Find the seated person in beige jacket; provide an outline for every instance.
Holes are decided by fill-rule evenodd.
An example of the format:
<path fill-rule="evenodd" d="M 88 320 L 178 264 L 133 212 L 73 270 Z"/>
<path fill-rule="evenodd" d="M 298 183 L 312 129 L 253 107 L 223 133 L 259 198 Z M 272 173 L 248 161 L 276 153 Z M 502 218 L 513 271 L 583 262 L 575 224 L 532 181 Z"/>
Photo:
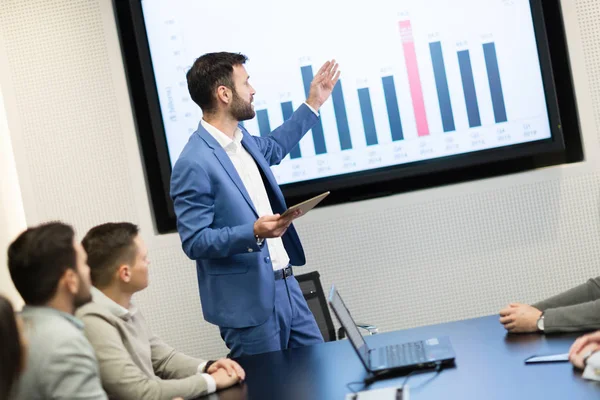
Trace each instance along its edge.
<path fill-rule="evenodd" d="M 148 284 L 148 267 L 147 250 L 138 232 L 138 227 L 129 223 L 109 223 L 95 227 L 88 232 L 82 243 L 88 254 L 88 262 L 91 273 L 93 302 L 79 309 L 77 315 L 84 323 L 85 333 L 93 347 L 99 364 L 102 383 L 109 397 L 123 400 L 132 399 L 171 399 L 175 397 L 194 398 L 234 385 L 245 378 L 244 370 L 234 361 L 227 359 L 206 362 L 180 353 L 152 334 L 141 313 L 131 302 L 132 295 L 146 288 Z"/>
<path fill-rule="evenodd" d="M 517 303 L 512 303 L 500 311 L 500 321 L 509 332 L 514 333 L 538 332 L 551 333 L 585 331 L 600 329 L 600 277 L 589 280 L 584 284 L 575 287 L 562 293 L 532 305 Z"/>

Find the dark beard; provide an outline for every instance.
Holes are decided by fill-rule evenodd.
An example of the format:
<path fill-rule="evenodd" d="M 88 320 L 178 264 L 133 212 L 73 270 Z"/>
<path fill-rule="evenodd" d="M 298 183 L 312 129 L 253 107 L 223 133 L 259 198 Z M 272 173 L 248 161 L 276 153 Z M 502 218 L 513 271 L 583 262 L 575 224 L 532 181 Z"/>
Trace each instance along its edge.
<path fill-rule="evenodd" d="M 234 91 L 233 96 L 233 101 L 231 109 L 231 115 L 238 121 L 242 121 L 249 120 L 255 117 L 255 112 L 250 102 L 247 103 L 238 96 L 237 92 Z"/>
<path fill-rule="evenodd" d="M 88 288 L 87 293 L 82 294 L 81 291 L 82 291 L 82 287 L 80 285 L 80 288 L 79 292 L 75 295 L 74 300 L 74 308 L 76 309 L 92 301 L 91 288 Z M 83 280 L 80 276 L 80 282 L 84 281 Z"/>

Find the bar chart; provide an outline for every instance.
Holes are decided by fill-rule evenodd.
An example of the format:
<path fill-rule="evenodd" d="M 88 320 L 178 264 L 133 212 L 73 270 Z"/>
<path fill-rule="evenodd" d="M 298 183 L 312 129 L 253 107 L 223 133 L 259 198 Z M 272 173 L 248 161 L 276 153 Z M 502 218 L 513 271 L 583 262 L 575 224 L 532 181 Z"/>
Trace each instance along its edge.
<path fill-rule="evenodd" d="M 460 71 L 461 95 L 463 99 L 469 128 L 481 128 L 482 124 L 479 101 L 475 83 L 471 52 L 482 55 L 482 60 L 485 65 L 486 85 L 491 101 L 489 105 L 494 116 L 493 125 L 509 122 L 506 108 L 495 42 L 483 42 L 478 45 L 480 51 L 468 49 L 444 52 L 444 45 L 441 39 L 427 42 L 430 58 L 430 65 L 419 65 L 410 20 L 398 21 L 399 35 L 404 53 L 404 58 L 409 86 L 405 89 L 410 93 L 410 108 L 401 109 L 398 99 L 394 75 L 381 76 L 381 83 L 392 142 L 401 142 L 405 140 L 401 114 L 408 113 L 413 114 L 416 125 L 416 137 L 426 137 L 432 135 L 429 122 L 429 118 L 440 118 L 443 133 L 456 132 L 456 126 L 446 67 L 446 63 L 455 63 Z M 370 88 L 364 80 L 358 80 L 355 96 L 358 100 L 360 117 L 362 124 L 355 130 L 362 130 L 366 147 L 371 148 L 380 144 L 375 120 Z M 342 78 L 335 87 L 331 97 L 340 152 L 353 150 L 353 146 L 345 97 L 352 95 L 344 92 L 344 82 Z M 437 113 L 428 116 L 425 104 L 425 94 L 422 86 L 421 69 L 430 68 L 434 74 L 435 93 L 428 93 L 435 97 L 438 105 Z M 312 130 L 314 151 L 310 154 L 328 156 L 323 123 L 319 120 Z M 444 149 L 421 146 L 420 153 L 425 160 L 428 154 L 453 154 L 460 146 L 460 140 L 452 138 Z M 308 96 L 313 75 L 313 65 L 302 65 L 300 69 L 305 95 Z M 266 110 L 257 110 L 257 118 L 260 135 L 265 137 L 271 130 Z M 289 119 L 293 111 L 292 102 L 282 102 L 281 107 L 284 121 Z M 299 145 L 290 154 L 290 160 L 297 160 L 303 156 Z M 471 147 L 476 148 L 485 142 L 481 140 L 471 140 Z M 382 156 L 377 160 L 385 160 Z"/>
<path fill-rule="evenodd" d="M 406 65 L 409 72 L 410 92 L 412 100 L 412 110 L 403 110 L 414 113 L 417 123 L 418 136 L 429 136 L 430 132 L 419 71 L 412 42 L 406 47 L 410 21 L 402 21 L 400 27 L 405 47 Z M 431 67 L 434 73 L 439 112 L 442 122 L 443 132 L 451 132 L 456 130 L 441 41 L 429 42 L 432 63 Z M 481 44 L 484 52 L 495 123 L 508 122 L 502 86 L 502 82 L 494 42 Z M 460 66 L 462 87 L 470 128 L 481 127 L 481 121 L 478 102 L 469 50 L 457 51 L 454 61 Z M 342 151 L 353 149 L 343 90 L 343 80 L 340 80 L 333 90 L 332 99 L 339 142 Z M 383 76 L 381 80 L 393 141 L 404 140 L 401 118 L 394 80 L 394 76 Z M 357 90 L 363 129 L 367 146 L 378 145 L 378 139 L 369 87 L 361 87 Z M 315 155 L 327 154 L 327 149 L 322 122 L 319 120 L 312 130 Z M 256 112 L 260 136 L 266 136 L 272 131 L 267 110 L 259 108 Z M 301 72 L 306 97 L 310 89 L 310 84 L 313 78 L 312 65 L 301 66 Z M 285 121 L 290 118 L 294 110 L 292 102 L 288 101 L 280 103 L 282 116 Z M 295 159 L 302 156 L 298 146 L 291 158 Z"/>
<path fill-rule="evenodd" d="M 196 56 L 211 51 L 240 51 L 251 58 L 246 66 L 256 92 L 254 105 L 256 117 L 242 123 L 250 134 L 266 138 L 272 130 L 287 121 L 308 96 L 314 75 L 325 60 L 335 58 L 339 63 L 342 74 L 329 99 L 318 112 L 318 121 L 284 160 L 272 169 L 281 185 L 502 147 L 550 138 L 550 130 L 546 101 L 529 0 L 477 0 L 406 0 L 401 2 L 382 0 L 370 7 L 362 7 L 339 0 L 322 3 L 310 0 L 300 9 L 294 9 L 294 19 L 276 18 L 290 11 L 284 1 L 258 0 L 254 8 L 241 16 L 238 10 L 246 6 L 242 0 L 201 4 L 187 0 L 176 0 L 169 8 L 154 1 L 157 25 L 168 13 L 179 25 L 183 37 L 193 38 L 211 36 L 219 15 L 231 16 L 230 37 L 215 37 L 210 44 L 188 39 L 179 53 L 191 63 Z M 168 99 L 161 106 L 171 119 L 166 122 L 167 137 L 173 160 L 197 125 L 200 114 L 189 100 L 174 103 Z M 159 90 L 174 86 L 167 79 L 176 79 L 167 73 L 156 76 Z M 336 37 L 324 37 L 320 29 L 305 29 L 306 20 L 314 27 L 327 26 Z M 252 35 L 247 35 L 245 20 L 252 17 Z M 344 7 L 344 18 L 327 18 Z M 323 10 L 317 16 L 310 12 L 310 8 Z M 167 44 L 156 39 L 155 47 Z M 269 9 L 265 14 L 254 10 Z M 157 51 L 157 57 L 166 53 Z"/>

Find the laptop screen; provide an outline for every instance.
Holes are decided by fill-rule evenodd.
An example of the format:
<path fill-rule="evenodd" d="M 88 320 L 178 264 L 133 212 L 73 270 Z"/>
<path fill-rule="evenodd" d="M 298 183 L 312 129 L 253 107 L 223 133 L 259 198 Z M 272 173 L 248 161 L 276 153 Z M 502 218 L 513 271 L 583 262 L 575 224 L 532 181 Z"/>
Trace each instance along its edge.
<path fill-rule="evenodd" d="M 368 347 L 349 312 L 337 290 L 332 286 L 329 298 L 329 303 L 343 328 L 344 328 L 349 339 L 367 369 L 369 369 L 369 364 Z"/>

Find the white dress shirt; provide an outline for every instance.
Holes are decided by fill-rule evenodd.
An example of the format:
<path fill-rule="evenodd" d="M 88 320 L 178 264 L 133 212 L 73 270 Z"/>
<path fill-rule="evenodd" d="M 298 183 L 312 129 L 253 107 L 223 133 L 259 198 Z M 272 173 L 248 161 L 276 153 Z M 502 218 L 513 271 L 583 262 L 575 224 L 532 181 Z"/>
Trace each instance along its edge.
<path fill-rule="evenodd" d="M 236 128 L 233 140 L 225 134 L 204 120 L 200 123 L 222 147 L 226 152 L 235 168 L 243 183 L 259 216 L 273 215 L 272 209 L 264 183 L 256 162 L 243 146 L 241 143 L 243 135 L 240 129 Z M 287 267 L 290 261 L 281 238 L 267 238 L 266 242 L 270 254 L 273 270 L 278 270 Z"/>

